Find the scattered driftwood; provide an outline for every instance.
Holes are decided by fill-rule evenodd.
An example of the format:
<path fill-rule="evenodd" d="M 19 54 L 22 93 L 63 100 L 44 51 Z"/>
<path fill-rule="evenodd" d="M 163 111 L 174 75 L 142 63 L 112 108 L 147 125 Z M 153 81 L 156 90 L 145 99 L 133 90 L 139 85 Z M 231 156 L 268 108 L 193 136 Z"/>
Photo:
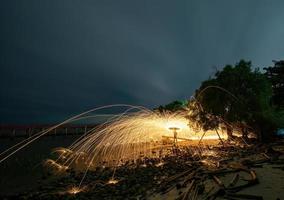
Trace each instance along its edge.
<path fill-rule="evenodd" d="M 229 187 L 234 187 L 238 181 L 239 179 L 239 173 L 235 174 L 235 175 L 231 181 L 230 182 L 228 186 Z"/>
<path fill-rule="evenodd" d="M 190 164 L 189 169 L 176 175 L 169 177 L 162 185 L 162 189 L 167 192 L 177 186 L 177 189 L 183 188 L 180 200 L 193 199 L 203 199 L 212 200 L 221 196 L 225 199 L 263 199 L 263 197 L 258 195 L 244 194 L 238 193 L 244 189 L 260 183 L 255 172 L 252 168 L 262 168 L 264 163 L 275 164 L 284 163 L 284 160 L 279 159 L 284 153 L 273 149 L 275 148 L 247 146 L 243 148 L 239 148 L 235 146 L 229 146 L 227 145 L 216 148 L 205 147 L 207 151 L 213 150 L 222 155 L 217 158 L 209 155 L 205 158 L 201 156 L 199 160 L 193 160 L 191 166 Z M 204 192 L 204 182 L 211 179 L 216 185 Z M 228 185 L 225 185 L 220 178 L 228 174 L 234 174 Z M 244 172 L 249 177 L 242 177 Z M 201 185 L 203 185 L 203 189 L 201 193 Z M 284 169 L 281 165 L 280 169 Z M 215 162 L 215 165 L 210 164 Z"/>
<path fill-rule="evenodd" d="M 176 175 L 170 177 L 166 180 L 165 180 L 161 186 L 162 193 L 166 193 L 167 192 L 171 189 L 175 187 L 174 185 L 170 185 L 170 183 L 175 182 L 180 178 L 184 176 L 190 172 L 192 171 L 192 169 L 188 169 L 190 170 L 187 170 Z"/>
<path fill-rule="evenodd" d="M 194 193 L 193 192 L 193 191 L 195 180 L 192 180 L 186 191 L 183 196 L 182 200 L 186 200 L 189 199 L 189 195 Z"/>
<path fill-rule="evenodd" d="M 212 200 L 222 196 L 225 199 L 250 199 L 259 200 L 264 198 L 260 195 L 248 194 L 240 194 L 241 190 L 259 184 L 259 181 L 256 173 L 252 168 L 261 168 L 266 164 L 276 164 L 281 166 L 274 166 L 271 168 L 276 168 L 284 170 L 284 142 L 278 142 L 278 143 L 267 145 L 269 146 L 263 145 L 247 146 L 240 148 L 236 146 L 227 146 L 229 145 L 211 148 L 207 146 L 207 150 L 214 150 L 220 154 L 219 158 L 216 159 L 212 157 L 206 162 L 200 162 L 192 169 L 188 173 L 184 173 L 182 177 L 178 177 L 181 179 L 181 186 L 184 187 L 189 184 L 184 192 L 182 196 L 182 200 L 189 199 L 196 199 L 194 198 Z M 216 184 L 206 191 L 196 193 L 198 190 L 198 183 L 204 183 L 205 180 L 211 180 Z M 233 174 L 232 178 L 226 186 L 219 177 L 225 176 L 228 174 Z M 212 161 L 215 165 L 211 165 Z M 244 177 L 244 173 L 248 175 Z M 190 195 L 191 192 L 195 195 Z"/>

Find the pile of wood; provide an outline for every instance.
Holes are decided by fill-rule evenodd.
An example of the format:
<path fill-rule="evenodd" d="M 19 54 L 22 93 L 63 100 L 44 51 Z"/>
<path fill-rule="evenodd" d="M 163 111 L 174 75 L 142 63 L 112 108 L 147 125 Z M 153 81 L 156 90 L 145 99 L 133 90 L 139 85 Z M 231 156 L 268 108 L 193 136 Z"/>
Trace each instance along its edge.
<path fill-rule="evenodd" d="M 197 199 L 206 199 L 211 200 L 220 197 L 224 199 L 263 199 L 263 197 L 258 195 L 246 194 L 240 193 L 243 189 L 248 188 L 260 183 L 254 168 L 261 167 L 265 164 L 271 164 L 284 165 L 284 143 L 281 141 L 274 143 L 267 145 L 254 145 L 241 148 L 235 146 L 215 147 L 211 149 L 220 155 L 216 157 L 204 157 L 192 163 L 191 167 L 185 171 L 170 177 L 161 185 L 160 192 L 165 195 L 172 190 L 178 190 L 180 195 L 177 199 L 184 200 L 188 199 L 192 200 Z M 231 180 L 226 184 L 222 181 L 222 177 L 231 176 Z M 277 167 L 284 169 L 284 166 Z"/>

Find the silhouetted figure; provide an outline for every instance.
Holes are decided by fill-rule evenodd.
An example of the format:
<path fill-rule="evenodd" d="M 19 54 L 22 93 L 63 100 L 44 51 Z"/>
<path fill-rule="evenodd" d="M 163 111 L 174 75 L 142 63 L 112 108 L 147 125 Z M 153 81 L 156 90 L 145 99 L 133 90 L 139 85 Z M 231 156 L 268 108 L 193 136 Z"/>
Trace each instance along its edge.
<path fill-rule="evenodd" d="M 176 127 L 170 127 L 169 130 L 172 130 L 174 135 L 174 141 L 173 144 L 175 148 L 177 145 L 177 133 L 178 135 L 177 131 L 180 129 Z"/>

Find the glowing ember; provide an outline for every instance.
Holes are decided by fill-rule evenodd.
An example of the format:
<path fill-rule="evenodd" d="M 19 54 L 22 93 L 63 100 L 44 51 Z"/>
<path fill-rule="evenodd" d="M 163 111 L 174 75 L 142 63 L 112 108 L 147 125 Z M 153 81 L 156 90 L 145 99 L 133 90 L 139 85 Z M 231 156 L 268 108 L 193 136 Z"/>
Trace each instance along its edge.
<path fill-rule="evenodd" d="M 70 167 L 62 165 L 51 159 L 47 159 L 44 164 L 47 166 L 59 171 L 64 171 L 68 169 Z"/>
<path fill-rule="evenodd" d="M 160 167 L 164 165 L 164 163 L 162 162 L 160 162 L 155 165 L 156 167 Z"/>
<path fill-rule="evenodd" d="M 67 192 L 67 193 L 72 194 L 74 195 L 83 191 L 84 189 L 85 188 L 74 187 L 70 188 Z"/>
<path fill-rule="evenodd" d="M 72 154 L 73 153 L 70 149 L 59 147 L 61 148 L 57 148 L 53 150 L 53 153 L 57 153 L 61 155 L 64 154 Z"/>
<path fill-rule="evenodd" d="M 118 182 L 118 180 L 112 179 L 111 179 L 106 183 L 109 184 L 117 184 Z"/>

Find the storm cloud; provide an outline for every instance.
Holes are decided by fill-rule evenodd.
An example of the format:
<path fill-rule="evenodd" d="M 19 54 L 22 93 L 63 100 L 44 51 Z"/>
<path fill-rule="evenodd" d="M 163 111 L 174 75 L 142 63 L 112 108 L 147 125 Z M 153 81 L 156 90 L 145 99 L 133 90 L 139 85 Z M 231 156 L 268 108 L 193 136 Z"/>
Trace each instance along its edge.
<path fill-rule="evenodd" d="M 95 107 L 109 104 L 124 103 L 145 106 L 151 108 L 178 99 L 186 99 L 190 97 L 202 81 L 226 64 L 233 64 L 242 58 L 252 61 L 255 67 L 264 67 L 272 64 L 273 59 L 283 59 L 284 51 L 284 1 L 248 0 L 229 1 L 225 0 L 168 1 L 164 0 L 110 0 L 92 0 L 88 1 L 62 0 L 37 1 L 39 0 L 15 1 L 5 0 L 0 3 L 1 26 L 0 33 L 0 86 L 1 92 L 0 123 L 55 123 L 73 115 Z"/>

